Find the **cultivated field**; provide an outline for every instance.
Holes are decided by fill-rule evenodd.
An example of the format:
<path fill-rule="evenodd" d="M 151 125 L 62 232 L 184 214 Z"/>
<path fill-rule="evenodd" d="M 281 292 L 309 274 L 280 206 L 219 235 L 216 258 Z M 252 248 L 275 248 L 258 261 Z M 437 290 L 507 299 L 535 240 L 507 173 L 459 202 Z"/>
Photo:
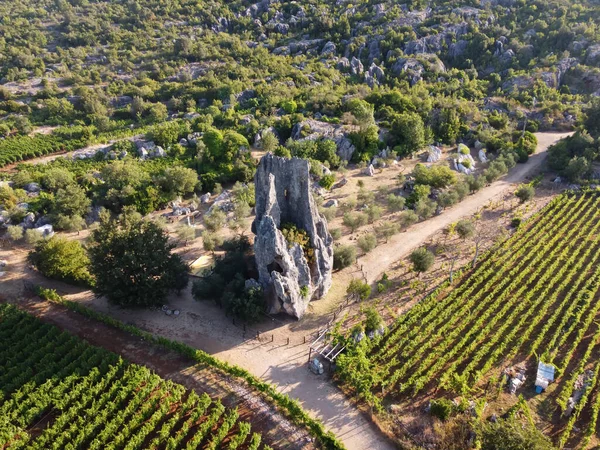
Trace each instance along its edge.
<path fill-rule="evenodd" d="M 598 376 L 600 369 L 600 327 L 598 323 L 600 271 L 600 196 L 594 192 L 561 195 L 548 204 L 543 211 L 524 223 L 515 234 L 481 260 L 473 271 L 468 271 L 451 286 L 446 283 L 396 321 L 382 340 L 367 350 L 368 370 L 362 356 L 355 356 L 344 362 L 346 378 L 371 404 L 382 407 L 394 403 L 410 405 L 431 397 L 482 397 L 494 404 L 503 394 L 505 378 L 500 376 L 502 369 L 518 366 L 526 368 L 527 381 L 518 392 L 530 397 L 535 416 L 547 429 L 558 445 L 585 448 L 597 433 L 597 419 L 600 403 Z M 532 395 L 538 358 L 557 367 L 557 380 L 539 398 Z M 566 416 L 569 397 L 579 398 L 571 414 Z M 350 374 L 360 368 L 360 373 Z"/>
<path fill-rule="evenodd" d="M 0 352 L 0 448 L 132 449 L 136 448 L 155 449 L 270 449 L 267 445 L 261 444 L 261 434 L 252 431 L 251 423 L 240 420 L 237 410 L 227 408 L 206 394 L 199 395 L 178 384 L 163 379 L 144 367 L 129 363 L 113 353 L 94 347 L 54 326 L 45 324 L 10 305 L 4 304 L 0 306 L 0 339 L 4 344 Z"/>

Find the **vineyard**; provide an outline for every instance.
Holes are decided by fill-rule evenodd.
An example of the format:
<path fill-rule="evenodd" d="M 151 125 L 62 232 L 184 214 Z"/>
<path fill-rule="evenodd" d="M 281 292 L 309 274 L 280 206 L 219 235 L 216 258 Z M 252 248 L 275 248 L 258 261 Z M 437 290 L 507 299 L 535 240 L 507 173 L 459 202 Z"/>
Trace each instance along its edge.
<path fill-rule="evenodd" d="M 0 168 L 10 164 L 63 151 L 72 151 L 84 147 L 89 141 L 89 136 L 86 136 L 81 127 L 75 127 L 75 131 L 60 131 L 50 135 L 21 136 L 0 140 Z"/>
<path fill-rule="evenodd" d="M 490 385 L 503 387 L 504 378 L 499 376 L 502 369 L 518 365 L 527 366 L 527 383 L 522 387 L 523 393 L 532 393 L 537 358 L 556 367 L 557 379 L 543 395 L 552 403 L 552 413 L 545 413 L 553 428 L 553 437 L 557 446 L 585 448 L 600 430 L 596 425 L 600 407 L 600 325 L 598 321 L 600 274 L 600 194 L 592 192 L 565 194 L 555 198 L 539 213 L 526 222 L 508 239 L 499 245 L 452 286 L 443 285 L 403 316 L 399 317 L 382 339 L 359 347 L 339 360 L 340 378 L 377 409 L 391 402 L 414 400 L 418 394 L 450 397 L 487 395 Z"/>
<path fill-rule="evenodd" d="M 0 306 L 0 339 L 4 344 L 0 350 L 0 448 L 20 449 L 64 448 L 71 449 L 197 449 L 270 449 L 261 442 L 261 434 L 252 431 L 251 423 L 240 420 L 237 410 L 227 408 L 218 400 L 211 399 L 206 393 L 199 395 L 179 385 L 161 378 L 144 367 L 128 363 L 113 353 L 91 346 L 79 339 L 14 308 L 5 304 Z"/>

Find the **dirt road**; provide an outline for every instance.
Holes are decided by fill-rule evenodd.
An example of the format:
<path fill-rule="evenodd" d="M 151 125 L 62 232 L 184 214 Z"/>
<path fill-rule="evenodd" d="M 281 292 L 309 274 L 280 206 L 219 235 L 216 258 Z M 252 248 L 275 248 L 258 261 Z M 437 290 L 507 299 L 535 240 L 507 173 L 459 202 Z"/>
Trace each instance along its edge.
<path fill-rule="evenodd" d="M 242 329 L 233 325 L 220 309 L 209 302 L 197 302 L 192 299 L 189 288 L 181 297 L 172 296 L 169 307 L 182 311 L 179 317 L 167 316 L 160 311 L 141 310 L 131 311 L 109 307 L 103 299 L 96 299 L 88 292 L 77 292 L 63 285 L 63 293 L 73 292 L 68 297 L 154 333 L 178 340 L 209 352 L 226 361 L 242 366 L 254 374 L 278 386 L 282 391 L 299 400 L 305 408 L 319 418 L 342 440 L 349 450 L 378 449 L 390 449 L 395 448 L 376 428 L 326 377 L 314 375 L 307 370 L 308 347 L 303 338 L 323 327 L 329 318 L 323 312 L 331 310 L 343 299 L 346 286 L 353 276 L 353 268 L 334 275 L 334 285 L 327 298 L 311 305 L 311 312 L 300 321 L 284 321 L 261 325 L 266 333 L 273 335 L 273 343 L 259 342 L 244 334 Z M 538 149 L 528 162 L 515 167 L 509 175 L 476 193 L 442 214 L 412 227 L 360 259 L 359 263 L 367 273 L 369 280 L 375 280 L 392 264 L 428 240 L 431 236 L 451 223 L 474 213 L 508 189 L 512 189 L 536 171 L 546 158 L 546 147 L 569 134 L 565 133 L 538 133 Z M 20 283 L 23 277 L 30 279 L 31 274 L 12 272 L 4 280 Z M 19 256 L 14 254 L 8 257 L 0 250 L 0 258 L 15 262 Z M 45 282 L 50 285 L 57 283 Z"/>
<path fill-rule="evenodd" d="M 363 271 L 366 272 L 368 281 L 373 282 L 381 277 L 388 267 L 403 256 L 426 242 L 431 235 L 466 216 L 471 216 L 484 206 L 507 190 L 515 187 L 536 171 L 546 159 L 546 151 L 548 147 L 557 141 L 572 133 L 536 133 L 538 144 L 536 151 L 529 159 L 527 163 L 517 165 L 508 175 L 468 197 L 458 204 L 446 210 L 440 215 L 415 225 L 406 232 L 397 235 L 390 239 L 388 243 L 377 248 L 359 259 L 358 264 L 363 266 Z"/>

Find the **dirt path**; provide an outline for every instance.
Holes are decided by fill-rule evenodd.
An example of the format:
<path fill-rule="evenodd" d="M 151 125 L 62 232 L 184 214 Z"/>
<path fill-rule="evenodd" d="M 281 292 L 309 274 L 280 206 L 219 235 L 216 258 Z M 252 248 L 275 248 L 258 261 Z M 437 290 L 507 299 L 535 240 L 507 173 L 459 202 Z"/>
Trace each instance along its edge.
<path fill-rule="evenodd" d="M 358 264 L 363 266 L 363 270 L 366 274 L 369 282 L 373 282 L 381 277 L 388 267 L 400 258 L 426 242 L 431 235 L 466 216 L 472 215 L 485 205 L 509 189 L 513 188 L 535 172 L 546 159 L 546 151 L 549 146 L 572 133 L 536 133 L 538 144 L 535 154 L 530 157 L 527 163 L 519 164 L 506 176 L 465 199 L 453 207 L 445 210 L 442 214 L 415 225 L 405 232 L 392 237 L 387 244 L 378 247 L 358 260 Z"/>
<path fill-rule="evenodd" d="M 169 303 L 170 307 L 181 311 L 180 317 L 167 316 L 159 310 L 128 311 L 109 307 L 103 299 L 96 299 L 87 291 L 79 292 L 67 286 L 45 281 L 44 285 L 52 285 L 72 300 L 79 301 L 97 310 L 108 313 L 126 322 L 130 322 L 150 332 L 178 340 L 206 351 L 228 362 L 242 366 L 257 376 L 276 385 L 284 392 L 297 399 L 343 441 L 349 450 L 376 449 L 390 449 L 395 448 L 365 416 L 324 376 L 315 376 L 307 370 L 308 347 L 303 338 L 322 328 L 330 317 L 326 313 L 336 308 L 343 299 L 348 282 L 357 275 L 356 268 L 350 268 L 334 275 L 334 284 L 326 299 L 311 303 L 308 314 L 300 321 L 285 320 L 262 324 L 260 329 L 273 336 L 273 342 L 259 342 L 244 334 L 242 329 L 232 324 L 216 306 L 209 302 L 197 302 L 193 300 L 189 289 L 179 297 L 173 296 Z M 390 239 L 390 243 L 378 247 L 359 261 L 367 273 L 369 280 L 375 280 L 391 265 L 428 240 L 431 236 L 451 223 L 476 212 L 485 205 L 535 172 L 545 160 L 547 147 L 569 133 L 538 133 L 539 148 L 527 163 L 518 165 L 509 175 L 476 193 L 442 214 L 412 227 L 408 231 Z M 22 264 L 20 270 L 16 253 L 7 258 L 0 250 L 0 258 L 11 261 L 11 271 L 4 280 L 20 283 L 23 278 L 31 279 L 32 275 Z"/>

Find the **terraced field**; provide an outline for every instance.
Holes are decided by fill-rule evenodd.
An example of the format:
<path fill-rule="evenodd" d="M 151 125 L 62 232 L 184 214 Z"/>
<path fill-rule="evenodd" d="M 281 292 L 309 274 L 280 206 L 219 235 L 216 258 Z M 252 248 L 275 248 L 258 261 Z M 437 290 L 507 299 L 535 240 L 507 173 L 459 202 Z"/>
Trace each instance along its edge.
<path fill-rule="evenodd" d="M 129 363 L 112 353 L 90 345 L 52 325 L 48 325 L 10 305 L 2 304 L 0 308 L 0 341 L 4 344 L 0 350 L 0 448 L 55 449 L 222 449 L 271 449 L 261 442 L 261 435 L 253 431 L 250 423 L 240 420 L 237 410 L 227 408 L 218 400 L 212 399 L 206 394 L 199 395 L 179 385 L 163 379 L 144 367 Z"/>
<path fill-rule="evenodd" d="M 516 364 L 541 360 L 556 366 L 558 379 L 549 391 L 554 411 L 553 425 L 556 432 L 556 442 L 561 448 L 567 444 L 584 448 L 598 431 L 597 420 L 600 403 L 600 349 L 599 300 L 600 272 L 600 196 L 597 192 L 564 194 L 554 199 L 544 210 L 522 225 L 518 231 L 486 256 L 474 270 L 466 272 L 454 286 L 443 285 L 427 298 L 396 321 L 381 341 L 367 350 L 367 360 L 355 355 L 341 362 L 346 380 L 372 404 L 378 405 L 420 394 L 444 396 L 483 394 L 483 382 L 489 382 L 491 372 Z M 563 414 L 576 389 L 581 397 L 568 418 Z M 528 381 L 535 380 L 534 372 L 528 374 Z M 534 389 L 531 382 L 522 389 Z M 580 381 L 587 380 L 582 391 Z"/>

